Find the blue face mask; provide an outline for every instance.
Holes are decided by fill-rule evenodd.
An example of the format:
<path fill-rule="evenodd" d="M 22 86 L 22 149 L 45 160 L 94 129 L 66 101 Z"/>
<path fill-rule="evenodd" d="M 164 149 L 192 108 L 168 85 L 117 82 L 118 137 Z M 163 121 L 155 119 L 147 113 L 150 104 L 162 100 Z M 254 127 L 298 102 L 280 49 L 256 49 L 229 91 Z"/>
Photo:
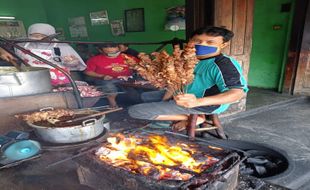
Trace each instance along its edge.
<path fill-rule="evenodd" d="M 218 48 L 213 46 L 199 45 L 195 45 L 196 53 L 196 55 L 201 56 L 203 56 L 217 52 Z"/>

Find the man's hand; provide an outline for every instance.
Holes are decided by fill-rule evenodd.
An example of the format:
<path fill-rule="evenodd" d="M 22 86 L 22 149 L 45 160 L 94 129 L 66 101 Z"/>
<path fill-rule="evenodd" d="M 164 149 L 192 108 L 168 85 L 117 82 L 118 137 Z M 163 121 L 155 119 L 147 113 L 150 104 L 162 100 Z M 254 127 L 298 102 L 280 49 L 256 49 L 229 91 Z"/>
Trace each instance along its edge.
<path fill-rule="evenodd" d="M 240 89 L 234 88 L 216 95 L 199 98 L 198 99 L 192 94 L 186 94 L 178 95 L 174 97 L 176 104 L 183 107 L 190 108 L 202 106 L 218 105 L 225 104 L 230 104 L 235 102 L 238 101 L 245 96 L 243 89 Z"/>
<path fill-rule="evenodd" d="M 113 78 L 113 77 L 108 75 L 104 75 L 103 78 L 105 80 L 112 80 Z"/>
<path fill-rule="evenodd" d="M 16 58 L 14 58 L 11 54 L 4 50 L 5 49 L 0 48 L 0 58 L 8 62 L 16 62 L 17 61 Z"/>
<path fill-rule="evenodd" d="M 170 89 L 167 89 L 162 99 L 162 101 L 166 101 L 172 98 L 173 96 L 174 90 Z"/>
<path fill-rule="evenodd" d="M 191 108 L 200 106 L 198 100 L 194 94 L 183 94 L 175 96 L 174 95 L 174 100 L 175 100 L 177 105 L 188 108 Z"/>

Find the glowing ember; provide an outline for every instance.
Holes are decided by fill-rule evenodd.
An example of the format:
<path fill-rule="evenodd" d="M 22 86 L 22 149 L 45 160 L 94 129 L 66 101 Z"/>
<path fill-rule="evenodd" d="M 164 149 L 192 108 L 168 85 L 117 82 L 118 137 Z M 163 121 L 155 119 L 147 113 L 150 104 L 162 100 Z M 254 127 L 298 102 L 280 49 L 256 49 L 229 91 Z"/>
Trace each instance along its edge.
<path fill-rule="evenodd" d="M 194 174 L 198 174 L 205 170 L 218 161 L 216 158 L 209 156 L 202 152 L 197 150 L 193 147 L 184 143 L 179 143 L 171 144 L 165 136 L 154 135 L 144 136 L 140 136 L 136 135 L 127 137 L 121 134 L 117 134 L 107 139 L 108 144 L 98 149 L 96 155 L 104 162 L 113 166 L 121 168 L 136 174 L 147 175 L 159 180 L 163 179 L 176 180 L 189 180 Z"/>
<path fill-rule="evenodd" d="M 209 145 L 208 148 L 219 151 L 220 151 L 224 150 L 222 148 Z"/>

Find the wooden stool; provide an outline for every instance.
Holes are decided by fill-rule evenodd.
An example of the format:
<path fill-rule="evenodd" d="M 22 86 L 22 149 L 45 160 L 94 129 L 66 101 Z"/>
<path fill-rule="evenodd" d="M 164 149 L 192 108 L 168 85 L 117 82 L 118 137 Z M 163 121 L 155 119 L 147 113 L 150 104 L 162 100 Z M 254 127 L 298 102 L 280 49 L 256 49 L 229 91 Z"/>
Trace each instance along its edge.
<path fill-rule="evenodd" d="M 189 116 L 189 120 L 187 128 L 187 133 L 189 137 L 190 140 L 194 140 L 195 138 L 196 132 L 203 132 L 213 130 L 215 130 L 217 134 L 217 137 L 221 139 L 227 139 L 222 126 L 220 122 L 219 118 L 217 114 L 207 115 L 203 115 L 206 117 L 206 121 L 200 125 L 202 127 L 200 128 L 196 128 L 197 119 L 199 115 L 197 114 L 192 114 Z M 209 119 L 211 122 L 211 123 L 208 121 Z"/>

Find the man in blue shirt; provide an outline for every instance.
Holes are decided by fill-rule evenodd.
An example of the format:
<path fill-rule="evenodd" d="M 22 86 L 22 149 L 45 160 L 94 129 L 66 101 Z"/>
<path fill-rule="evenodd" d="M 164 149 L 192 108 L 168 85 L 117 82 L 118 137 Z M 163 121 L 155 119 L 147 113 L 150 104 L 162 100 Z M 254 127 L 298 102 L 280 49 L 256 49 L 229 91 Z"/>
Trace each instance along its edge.
<path fill-rule="evenodd" d="M 189 40 L 195 44 L 197 58 L 201 61 L 196 65 L 194 72 L 195 77 L 192 83 L 186 87 L 188 93 L 179 95 L 173 97 L 173 100 L 139 104 L 130 107 L 128 111 L 130 116 L 134 118 L 150 120 L 180 121 L 175 127 L 180 130 L 185 128 L 189 114 L 218 114 L 224 112 L 228 108 L 230 104 L 238 101 L 245 96 L 245 94 L 248 90 L 244 76 L 243 78 L 241 67 L 237 61 L 232 58 L 221 53 L 222 49 L 226 47 L 233 36 L 233 32 L 223 28 L 215 27 L 205 27 L 195 31 Z M 197 124 L 203 123 L 204 118 L 202 117 L 198 117 Z M 164 94 L 164 99 L 167 99 L 168 94 Z"/>

